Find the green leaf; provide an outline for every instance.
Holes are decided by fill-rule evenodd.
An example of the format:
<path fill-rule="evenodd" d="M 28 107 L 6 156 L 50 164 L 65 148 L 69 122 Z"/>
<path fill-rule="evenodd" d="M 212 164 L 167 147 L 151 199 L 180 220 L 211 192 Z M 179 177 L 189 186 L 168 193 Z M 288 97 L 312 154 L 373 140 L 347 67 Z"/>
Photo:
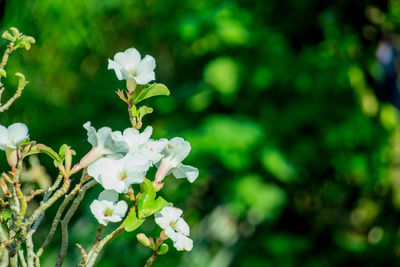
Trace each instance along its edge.
<path fill-rule="evenodd" d="M 141 195 L 137 203 L 139 218 L 143 218 L 147 217 L 146 215 L 146 211 L 152 207 L 154 201 L 156 196 L 156 192 L 150 180 L 147 179 L 146 178 L 142 184 L 140 184 L 141 191 Z"/>
<path fill-rule="evenodd" d="M 17 72 L 16 74 L 15 72 L 15 76 L 17 76 L 19 81 L 18 82 L 18 87 L 25 87 L 28 82 L 25 77 L 22 73 Z"/>
<path fill-rule="evenodd" d="M 39 153 L 44 153 L 51 157 L 54 161 L 54 165 L 57 166 L 62 161 L 57 153 L 52 149 L 42 144 L 37 144 L 33 146 L 27 154 L 26 156 Z"/>
<path fill-rule="evenodd" d="M 170 91 L 168 89 L 165 85 L 158 83 L 154 83 L 156 84 L 151 84 L 150 86 L 144 87 L 140 87 L 136 88 L 134 98 L 132 103 L 136 104 L 143 100 L 154 96 L 165 95 L 167 96 L 170 95 Z"/>
<path fill-rule="evenodd" d="M 3 32 L 2 37 L 2 38 L 10 41 L 13 42 L 16 40 L 16 37 L 15 37 L 7 30 Z"/>
<path fill-rule="evenodd" d="M 60 147 L 59 151 L 59 155 L 60 157 L 64 157 L 66 149 L 68 148 L 68 145 L 64 144 Z"/>
<path fill-rule="evenodd" d="M 136 117 L 138 116 L 138 111 L 136 106 L 134 104 L 131 109 L 132 115 Z"/>
<path fill-rule="evenodd" d="M 167 253 L 169 249 L 168 245 L 164 243 L 165 244 L 161 244 L 161 245 L 157 252 L 159 255 L 162 255 Z"/>
<path fill-rule="evenodd" d="M 146 179 L 145 179 L 143 183 L 140 185 L 141 191 L 141 195 L 137 202 L 138 212 L 139 218 L 145 218 L 150 216 L 158 212 L 168 203 L 164 198 L 160 197 L 159 196 L 156 200 L 156 192 L 150 180 Z"/>
<path fill-rule="evenodd" d="M 163 198 L 162 197 L 158 197 L 153 203 L 153 204 L 151 208 L 152 212 L 150 215 L 151 215 L 158 212 L 163 208 L 165 207 L 168 202 Z"/>
<path fill-rule="evenodd" d="M 141 121 L 143 117 L 147 114 L 149 114 L 153 112 L 153 110 L 151 107 L 143 106 L 142 106 L 138 109 L 137 114 L 138 120 Z"/>
<path fill-rule="evenodd" d="M 137 218 L 137 215 L 134 207 L 132 207 L 126 219 L 124 220 L 123 225 L 124 229 L 128 232 L 134 231 L 136 229 L 141 226 L 141 224 L 145 221 L 142 219 Z"/>
<path fill-rule="evenodd" d="M 20 39 L 17 44 L 16 47 L 22 47 L 26 49 L 27 50 L 29 50 L 31 47 L 31 43 L 28 41 L 24 39 Z"/>
<path fill-rule="evenodd" d="M 4 69 L 0 69 L 0 76 L 5 77 L 7 76 L 6 71 Z"/>
<path fill-rule="evenodd" d="M 20 34 L 19 30 L 15 27 L 10 27 L 10 29 L 9 29 L 15 37 L 18 37 Z"/>

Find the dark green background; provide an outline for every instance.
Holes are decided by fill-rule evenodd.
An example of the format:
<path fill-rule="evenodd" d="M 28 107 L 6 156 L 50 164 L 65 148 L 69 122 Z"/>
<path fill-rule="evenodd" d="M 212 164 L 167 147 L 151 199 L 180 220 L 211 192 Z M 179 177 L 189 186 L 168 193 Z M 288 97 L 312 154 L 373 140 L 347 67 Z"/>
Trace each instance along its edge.
<path fill-rule="evenodd" d="M 150 99 L 146 104 L 154 107 L 154 113 L 146 117 L 144 124 L 154 126 L 154 138 L 181 136 L 191 142 L 193 150 L 185 162 L 199 168 L 200 176 L 194 184 L 169 177 L 162 195 L 184 210 L 185 219 L 191 227 L 194 249 L 189 253 L 179 253 L 171 246 L 170 252 L 156 261 L 155 266 L 345 266 L 392 266 L 399 264 L 400 248 L 400 133 L 397 109 L 377 97 L 376 80 L 382 72 L 375 60 L 375 49 L 383 34 L 390 34 L 395 40 L 400 26 L 400 1 L 240 0 L 213 1 L 209 0 L 165 1 L 87 0 L 56 1 L 52 0 L 0 1 L 1 30 L 14 26 L 38 41 L 29 52 L 20 50 L 13 54 L 6 69 L 10 78 L 7 84 L 16 85 L 11 73 L 18 71 L 23 72 L 30 82 L 23 94 L 7 113 L 0 114 L 0 123 L 5 126 L 20 120 L 29 126 L 31 139 L 47 144 L 56 149 L 66 142 L 81 156 L 90 149 L 82 124 L 90 120 L 95 127 L 109 126 L 116 130 L 127 128 L 129 123 L 126 107 L 114 92 L 125 84 L 117 80 L 114 72 L 107 70 L 107 59 L 132 46 L 156 59 L 156 80 L 169 86 L 171 96 Z M 142 266 L 151 252 L 136 242 L 136 232 L 124 234 L 107 247 L 98 266 Z M 86 198 L 71 224 L 71 245 L 65 266 L 74 266 L 79 260 L 79 250 L 73 245 L 78 242 L 87 248 L 94 240 L 97 223 L 87 208 L 100 190 L 98 186 Z M 43 257 L 43 266 L 54 266 L 60 238 L 57 234 L 55 239 Z M 150 219 L 143 227 L 145 234 L 157 234 L 159 230 Z M 52 218 L 48 216 L 37 236 L 39 245 Z M 51 161 L 44 157 L 40 160 L 54 177 Z M 0 166 L 7 168 L 2 154 Z"/>

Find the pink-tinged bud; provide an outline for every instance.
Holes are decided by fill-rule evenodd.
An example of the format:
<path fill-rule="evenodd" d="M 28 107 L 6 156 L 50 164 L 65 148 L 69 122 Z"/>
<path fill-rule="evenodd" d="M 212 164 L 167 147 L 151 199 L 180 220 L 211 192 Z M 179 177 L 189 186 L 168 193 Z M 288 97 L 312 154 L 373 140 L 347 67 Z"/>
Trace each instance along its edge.
<path fill-rule="evenodd" d="M 127 88 L 130 94 L 132 94 L 136 88 L 137 84 L 135 80 L 133 79 L 128 78 L 126 84 L 127 82 Z"/>
<path fill-rule="evenodd" d="M 168 163 L 169 162 L 164 159 L 163 159 L 156 173 L 155 178 L 155 182 L 158 183 L 162 182 L 165 177 L 170 169 L 171 168 Z"/>
<path fill-rule="evenodd" d="M 8 148 L 5 150 L 6 154 L 7 161 L 10 166 L 12 168 L 16 166 L 18 161 L 17 152 L 17 150 L 15 149 Z"/>
<path fill-rule="evenodd" d="M 103 149 L 104 148 L 95 146 L 82 158 L 79 164 L 79 167 L 74 167 L 75 170 L 75 168 L 78 169 L 74 171 L 76 171 L 80 169 L 85 168 L 92 164 L 99 159 L 103 157 Z"/>

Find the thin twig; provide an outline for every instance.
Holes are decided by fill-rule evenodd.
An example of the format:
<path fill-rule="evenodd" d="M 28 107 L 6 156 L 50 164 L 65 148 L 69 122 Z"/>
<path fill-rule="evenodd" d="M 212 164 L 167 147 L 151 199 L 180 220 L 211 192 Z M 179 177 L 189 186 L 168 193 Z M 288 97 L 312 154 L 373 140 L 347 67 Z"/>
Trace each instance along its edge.
<path fill-rule="evenodd" d="M 24 253 L 23 250 L 19 250 L 18 254 L 20 259 L 21 265 L 23 267 L 27 267 L 27 264 L 24 257 Z"/>
<path fill-rule="evenodd" d="M 73 215 L 77 209 L 85 194 L 88 189 L 89 189 L 97 183 L 95 179 L 91 180 L 81 187 L 77 196 L 74 200 L 72 204 L 65 215 L 61 223 L 62 242 L 61 247 L 57 261 L 55 266 L 57 267 L 61 266 L 65 258 L 67 252 L 68 246 L 68 224 Z"/>
<path fill-rule="evenodd" d="M 78 183 L 75 187 L 65 198 L 64 200 L 59 207 L 55 216 L 52 223 L 50 231 L 42 245 L 35 255 L 38 257 L 40 257 L 45 249 L 52 239 L 59 223 L 62 215 L 69 202 L 73 199 L 81 187 L 82 183 Z"/>
<path fill-rule="evenodd" d="M 20 236 L 18 238 L 16 243 L 15 243 L 13 248 L 10 253 L 11 256 L 14 256 L 22 243 L 25 239 L 28 232 L 28 228 L 30 228 L 35 222 L 35 227 L 37 227 L 40 221 L 40 220 L 43 216 L 45 211 L 48 208 L 63 195 L 68 191 L 71 182 L 69 178 L 64 180 L 64 183 L 61 188 L 58 189 L 46 202 L 42 201 L 39 207 L 34 212 L 29 219 L 28 219 L 22 223 Z M 34 227 L 33 231 L 36 229 Z"/>
<path fill-rule="evenodd" d="M 158 255 L 157 251 L 155 251 L 152 255 L 146 262 L 145 267 L 151 267 L 154 262 L 156 259 Z"/>
<path fill-rule="evenodd" d="M 25 83 L 23 83 L 19 84 L 17 89 L 14 95 L 4 104 L 0 106 L 0 112 L 4 112 L 4 111 L 8 110 L 8 109 L 15 101 L 16 100 L 21 96 L 22 92 L 25 87 L 27 83 L 26 81 Z"/>
<path fill-rule="evenodd" d="M 98 243 L 92 247 L 88 254 L 87 264 L 81 265 L 87 267 L 92 267 L 95 263 L 101 251 L 104 247 L 107 244 L 119 235 L 123 233 L 124 231 L 123 225 L 122 224 L 112 232 L 106 236 Z"/>
<path fill-rule="evenodd" d="M 32 238 L 34 231 L 33 232 L 32 230 L 28 232 L 26 240 L 27 258 L 28 267 L 33 267 L 34 265 L 35 260 L 36 256 L 34 252 L 34 246 Z"/>
<path fill-rule="evenodd" d="M 84 266 L 85 262 L 86 264 L 87 256 L 88 256 L 86 252 L 80 244 L 76 244 L 80 250 L 82 257 L 81 263 L 78 267 Z"/>

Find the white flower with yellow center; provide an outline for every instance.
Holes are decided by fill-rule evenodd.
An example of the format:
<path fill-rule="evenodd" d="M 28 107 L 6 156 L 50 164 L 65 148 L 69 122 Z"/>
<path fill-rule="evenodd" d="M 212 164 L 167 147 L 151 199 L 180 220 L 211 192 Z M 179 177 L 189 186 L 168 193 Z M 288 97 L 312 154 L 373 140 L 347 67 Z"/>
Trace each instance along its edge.
<path fill-rule="evenodd" d="M 164 230 L 166 235 L 173 241 L 174 245 L 177 250 L 183 250 L 190 251 L 193 246 L 193 241 L 189 238 L 190 230 L 188 225 L 181 216 L 183 212 L 179 209 L 174 207 L 164 207 L 160 212 L 155 214 L 155 222 Z"/>
<path fill-rule="evenodd" d="M 97 200 L 94 200 L 90 206 L 91 211 L 99 223 L 106 226 L 110 222 L 117 222 L 121 221 L 124 217 L 127 210 L 128 206 L 126 202 L 122 200 L 118 202 L 118 193 L 112 190 L 104 190 L 99 196 Z"/>
<path fill-rule="evenodd" d="M 123 52 L 119 52 L 114 56 L 114 60 L 109 59 L 108 69 L 114 69 L 118 79 L 121 80 L 134 80 L 138 84 L 144 85 L 151 81 L 155 80 L 155 75 L 154 70 L 156 66 L 155 60 L 152 56 L 146 55 L 142 60 L 140 53 L 134 48 L 129 48 Z"/>
<path fill-rule="evenodd" d="M 129 149 L 125 141 L 122 140 L 122 136 L 121 132 L 117 131 L 113 132 L 111 128 L 107 127 L 101 127 L 98 131 L 93 127 L 92 127 L 90 122 L 86 122 L 83 126 L 87 131 L 88 138 L 88 142 L 93 146 L 92 150 L 87 153 L 81 160 L 79 164 L 79 168 L 85 168 L 95 162 L 102 157 L 108 155 L 112 155 L 116 153 L 127 153 Z"/>
<path fill-rule="evenodd" d="M 141 134 L 137 129 L 131 128 L 126 129 L 123 133 L 123 140 L 128 144 L 130 153 L 140 153 L 146 158 L 154 164 L 160 161 L 163 156 L 162 151 L 164 149 L 168 142 L 166 139 L 156 140 L 150 139 L 153 130 L 151 126 L 147 126 Z"/>
<path fill-rule="evenodd" d="M 189 182 L 193 183 L 197 178 L 199 173 L 197 168 L 191 166 L 185 165 L 181 163 L 186 157 L 189 153 L 191 149 L 190 143 L 179 137 L 175 137 L 170 140 L 162 153 L 166 156 L 162 160 L 156 174 L 155 179 L 157 183 L 161 182 L 167 174 L 172 173 L 177 179 L 183 178 L 187 178 Z"/>
<path fill-rule="evenodd" d="M 150 162 L 140 154 L 136 153 L 132 154 L 129 154 L 122 158 L 117 160 L 110 158 L 102 158 L 97 161 L 88 167 L 87 172 L 91 176 L 107 190 L 113 190 L 119 193 L 126 193 L 128 190 L 130 185 L 135 184 L 139 184 L 143 182 L 146 173 L 150 167 Z"/>

